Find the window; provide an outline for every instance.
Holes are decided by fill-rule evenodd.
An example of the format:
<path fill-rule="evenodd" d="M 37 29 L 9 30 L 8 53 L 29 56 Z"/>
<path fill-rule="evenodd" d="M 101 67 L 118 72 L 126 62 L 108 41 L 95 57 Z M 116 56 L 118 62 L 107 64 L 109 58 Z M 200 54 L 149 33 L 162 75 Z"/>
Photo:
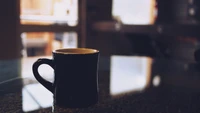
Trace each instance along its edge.
<path fill-rule="evenodd" d="M 122 22 L 124 24 L 153 24 L 155 19 L 156 13 L 156 11 L 155 0 L 123 0 L 113 0 L 112 8 L 112 12 L 113 18 L 117 20 Z"/>
<path fill-rule="evenodd" d="M 21 0 L 21 15 L 20 13 L 21 23 L 24 24 L 41 24 L 45 25 L 54 24 L 68 24 L 69 26 L 73 26 L 77 25 L 78 19 L 78 1 L 76 0 Z"/>
<path fill-rule="evenodd" d="M 85 29 L 85 7 L 84 5 L 85 1 L 83 0 L 20 0 L 20 9 L 21 29 L 21 33 L 26 32 L 52 32 L 56 33 L 65 32 L 75 32 L 77 33 L 78 47 L 84 47 L 85 35 L 84 31 Z"/>
<path fill-rule="evenodd" d="M 33 77 L 31 69 L 32 65 L 38 58 L 42 57 L 51 58 L 52 50 L 60 48 L 69 48 L 84 47 L 84 33 L 81 31 L 84 27 L 83 21 L 84 9 L 84 0 L 20 0 L 20 7 L 21 35 L 23 46 L 22 55 L 23 53 L 22 66 L 22 77 Z M 45 65 L 46 66 L 40 66 L 45 70 L 50 68 Z M 48 73 L 43 74 L 52 78 Z"/>

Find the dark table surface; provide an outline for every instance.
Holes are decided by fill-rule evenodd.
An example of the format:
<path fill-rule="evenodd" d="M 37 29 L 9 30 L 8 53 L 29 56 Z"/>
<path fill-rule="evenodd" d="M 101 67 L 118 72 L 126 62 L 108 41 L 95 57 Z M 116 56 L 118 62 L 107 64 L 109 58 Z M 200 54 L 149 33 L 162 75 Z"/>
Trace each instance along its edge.
<path fill-rule="evenodd" d="M 122 61 L 129 64 L 124 64 L 116 65 L 120 63 L 112 63 L 113 68 L 109 71 L 99 71 L 99 102 L 95 105 L 88 108 L 74 109 L 61 109 L 57 108 L 58 112 L 75 113 L 200 113 L 200 94 L 197 87 L 191 87 L 199 84 L 195 83 L 188 87 L 181 85 L 173 85 L 176 83 L 169 84 L 163 83 L 158 86 L 149 85 L 149 86 L 142 90 L 139 88 L 144 87 L 141 75 L 137 74 L 140 72 L 133 72 L 134 65 L 130 66 L 132 62 L 128 61 Z M 48 91 L 36 81 L 32 78 L 17 78 L 15 79 L 0 83 L 0 113 L 21 113 L 25 112 L 38 113 L 52 113 L 52 94 Z M 152 78 L 153 76 L 150 78 L 150 85 L 153 81 L 156 82 Z M 128 70 L 127 67 L 131 67 Z M 183 82 L 183 80 L 178 82 Z"/>

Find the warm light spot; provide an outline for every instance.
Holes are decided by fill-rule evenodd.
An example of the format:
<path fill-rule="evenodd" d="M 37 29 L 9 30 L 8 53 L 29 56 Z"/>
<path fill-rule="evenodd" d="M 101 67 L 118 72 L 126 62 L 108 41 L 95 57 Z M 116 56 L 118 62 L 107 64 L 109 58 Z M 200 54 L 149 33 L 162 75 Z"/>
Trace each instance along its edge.
<path fill-rule="evenodd" d="M 159 75 L 156 75 L 153 79 L 153 84 L 156 88 L 157 87 L 160 85 L 161 79 Z"/>

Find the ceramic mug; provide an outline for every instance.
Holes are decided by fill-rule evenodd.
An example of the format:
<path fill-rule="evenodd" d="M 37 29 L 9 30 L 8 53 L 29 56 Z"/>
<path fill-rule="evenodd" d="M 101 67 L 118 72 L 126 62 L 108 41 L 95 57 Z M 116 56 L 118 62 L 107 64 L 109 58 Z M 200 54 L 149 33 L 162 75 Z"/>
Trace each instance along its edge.
<path fill-rule="evenodd" d="M 76 108 L 88 107 L 92 105 L 93 105 L 98 102 L 98 67 L 99 51 L 94 49 L 84 48 L 75 48 L 73 49 L 58 49 L 52 52 L 53 54 L 53 59 L 49 59 L 41 58 L 36 61 L 33 65 L 32 70 L 33 68 L 33 73 L 37 81 L 40 83 L 51 92 L 53 93 L 54 103 L 56 105 L 61 106 L 59 107 Z M 51 66 L 54 70 L 55 77 L 54 78 L 54 82 L 52 83 L 46 80 L 39 74 L 38 69 L 38 67 L 42 64 L 46 64 Z"/>

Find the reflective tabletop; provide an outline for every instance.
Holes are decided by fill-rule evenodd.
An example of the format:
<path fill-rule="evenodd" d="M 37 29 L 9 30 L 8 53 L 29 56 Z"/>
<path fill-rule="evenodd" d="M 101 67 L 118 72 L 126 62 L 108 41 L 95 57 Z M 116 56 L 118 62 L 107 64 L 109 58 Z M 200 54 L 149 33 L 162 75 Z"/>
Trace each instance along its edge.
<path fill-rule="evenodd" d="M 99 70 L 99 101 L 97 104 L 87 108 L 78 108 L 74 109 L 66 108 L 52 107 L 53 99 L 52 94 L 40 84 L 33 78 L 17 78 L 6 81 L 0 83 L 0 113 L 21 113 L 25 112 L 30 113 L 51 113 L 53 109 L 58 113 L 192 113 L 200 113 L 200 109 L 199 107 L 200 103 L 199 82 L 199 77 L 194 75 L 199 73 L 189 72 L 192 70 L 188 64 L 186 70 L 184 63 L 177 63 L 172 65 L 167 62 L 164 63 L 166 67 L 163 67 L 154 61 L 148 58 L 128 57 L 112 57 L 111 59 L 110 70 Z M 174 75 L 162 75 L 168 73 L 174 73 Z M 176 69 L 172 66 L 176 66 L 179 65 L 179 68 Z M 189 74 L 192 73 L 192 75 L 183 75 L 185 74 Z M 54 79 L 48 79 L 51 81 Z"/>

